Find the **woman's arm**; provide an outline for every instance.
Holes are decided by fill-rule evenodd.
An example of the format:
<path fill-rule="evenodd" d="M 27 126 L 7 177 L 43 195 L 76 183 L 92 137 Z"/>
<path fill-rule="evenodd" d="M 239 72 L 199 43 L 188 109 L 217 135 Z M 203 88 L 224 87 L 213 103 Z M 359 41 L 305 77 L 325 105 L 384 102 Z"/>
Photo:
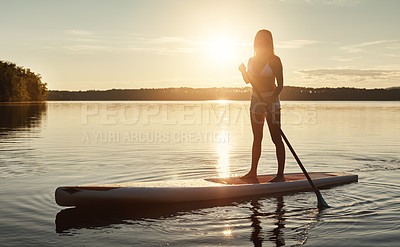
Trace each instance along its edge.
<path fill-rule="evenodd" d="M 238 68 L 241 72 L 243 80 L 247 83 L 245 84 L 249 84 L 251 82 L 251 78 L 249 74 L 248 74 L 246 70 L 246 66 L 242 63 Z"/>
<path fill-rule="evenodd" d="M 277 81 L 277 87 L 274 92 L 272 96 L 275 97 L 277 97 L 281 92 L 283 88 L 283 67 L 281 61 L 279 57 L 276 57 L 275 67 L 274 74 L 275 72 L 275 77 Z"/>

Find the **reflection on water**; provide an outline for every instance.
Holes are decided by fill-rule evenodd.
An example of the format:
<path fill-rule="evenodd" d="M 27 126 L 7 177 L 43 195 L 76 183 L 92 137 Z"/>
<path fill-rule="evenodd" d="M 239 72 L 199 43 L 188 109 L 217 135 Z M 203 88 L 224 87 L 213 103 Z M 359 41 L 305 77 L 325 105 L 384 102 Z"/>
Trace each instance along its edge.
<path fill-rule="evenodd" d="M 69 208 L 61 210 L 56 216 L 56 233 L 70 233 L 70 230 L 86 228 L 109 227 L 115 224 L 129 224 L 129 222 L 138 220 L 161 219 L 171 217 L 175 217 L 180 214 L 187 213 L 206 208 L 229 206 L 235 201 L 229 200 L 217 200 L 215 201 L 206 201 L 202 202 L 162 204 L 156 205 L 152 204 L 148 205 L 138 205 L 134 206 L 126 205 L 120 205 L 119 207 L 93 208 Z"/>
<path fill-rule="evenodd" d="M 216 144 L 216 151 L 218 154 L 219 159 L 218 157 L 217 169 L 218 177 L 224 178 L 225 177 L 230 177 L 234 175 L 231 173 L 229 161 L 230 144 L 227 142 L 220 142 Z M 220 135 L 221 135 L 225 134 L 221 130 Z"/>
<path fill-rule="evenodd" d="M 217 169 L 218 177 L 229 177 L 234 175 L 231 172 L 229 160 L 230 144 L 228 140 L 224 141 L 223 142 L 221 138 L 221 141 L 216 143 L 216 153 L 217 151 L 219 157 L 218 160 Z M 227 109 L 229 109 L 225 106 L 228 104 L 228 101 L 219 101 L 217 107 L 214 112 L 220 126 L 221 126 L 221 130 L 219 132 L 219 136 L 223 136 L 226 135 L 227 129 L 227 121 L 229 117 L 229 111 L 227 114 Z M 227 234 L 229 231 L 228 229 Z"/>
<path fill-rule="evenodd" d="M 268 240 L 274 244 L 274 246 L 285 246 L 286 244 L 285 238 L 291 242 L 295 241 L 301 245 L 303 245 L 307 242 L 309 230 L 319 221 L 320 215 L 324 210 L 316 208 L 308 209 L 303 209 L 295 210 L 289 213 L 285 210 L 284 195 L 275 196 L 276 202 L 276 209 L 272 212 L 262 213 L 262 205 L 259 200 L 252 200 L 250 209 L 252 213 L 250 217 L 252 223 L 251 225 L 253 229 L 250 239 L 256 247 L 262 246 L 262 245 L 265 240 L 264 235 L 268 236 Z M 285 236 L 286 221 L 290 221 L 292 217 L 294 220 L 300 215 L 303 217 L 307 218 L 306 223 L 301 224 L 293 229 L 295 233 L 293 236 L 289 235 Z M 271 230 L 270 230 L 263 234 L 263 225 L 265 228 L 268 222 L 263 221 L 269 218 L 273 218 L 272 224 L 274 225 Z"/>
<path fill-rule="evenodd" d="M 47 103 L 0 103 L 0 132 L 21 128 L 29 128 L 37 126 L 39 124 L 43 114 L 47 109 Z"/>
<path fill-rule="evenodd" d="M 227 224 L 225 224 L 225 230 L 224 228 L 223 233 L 224 237 L 232 237 L 232 233 L 233 227 L 231 225 Z"/>
<path fill-rule="evenodd" d="M 272 223 L 277 226 L 272 230 L 268 232 L 268 239 L 272 242 L 277 246 L 285 246 L 285 241 L 283 233 L 280 229 L 285 228 L 285 222 L 286 218 L 284 217 L 285 213 L 284 207 L 283 196 L 281 195 L 276 198 L 277 202 L 276 211 L 272 213 L 261 213 L 261 205 L 258 200 L 251 202 L 252 207 L 251 209 L 252 213 L 251 218 L 253 230 L 250 240 L 254 243 L 254 246 L 262 246 L 262 242 L 264 241 L 261 224 L 262 224 L 261 219 L 264 216 L 272 216 L 276 222 Z"/>
<path fill-rule="evenodd" d="M 284 218 L 285 212 L 283 198 L 283 196 L 276 197 L 277 201 L 277 205 L 276 210 L 274 216 L 275 222 L 273 223 L 277 226 L 270 232 L 269 236 L 270 234 L 269 240 L 275 243 L 277 247 L 278 246 L 282 246 L 285 245 L 285 241 L 281 229 L 285 227 L 285 216 Z"/>
<path fill-rule="evenodd" d="M 317 209 L 303 209 L 295 210 L 288 215 L 285 209 L 284 196 L 286 193 L 273 197 L 266 197 L 272 202 L 276 203 L 275 209 L 268 204 L 269 212 L 263 212 L 265 209 L 261 202 L 267 198 L 253 197 L 246 199 L 242 199 L 238 204 L 237 200 L 222 200 L 198 202 L 174 204 L 145 205 L 109 207 L 105 208 L 69 208 L 61 210 L 56 216 L 56 232 L 62 235 L 76 235 L 81 233 L 77 229 L 86 229 L 119 228 L 123 225 L 140 225 L 145 222 L 166 221 L 173 221 L 182 216 L 192 217 L 198 215 L 205 217 L 216 208 L 240 207 L 249 204 L 250 222 L 252 230 L 249 240 L 257 247 L 262 246 L 265 240 L 269 240 L 275 246 L 282 246 L 286 245 L 285 237 L 291 243 L 295 242 L 301 245 L 306 244 L 308 232 L 317 221 L 321 212 Z M 294 221 L 299 215 L 308 216 L 305 224 L 301 224 L 294 228 L 294 234 L 285 235 L 284 231 L 286 222 L 292 215 Z M 223 237 L 228 239 L 236 237 L 235 225 L 231 223 L 225 223 L 221 232 Z M 248 217 L 240 219 L 247 225 Z M 166 231 L 172 231 L 173 225 L 170 230 L 166 229 Z M 272 229 L 264 232 L 263 229 Z M 271 246 L 268 242 L 266 245 Z"/>
<path fill-rule="evenodd" d="M 252 201 L 251 203 L 252 207 L 251 209 L 252 213 L 250 217 L 252 224 L 250 225 L 254 228 L 253 229 L 250 239 L 254 244 L 254 246 L 262 246 L 262 241 L 263 243 L 264 239 L 262 235 L 262 230 L 260 217 L 261 215 L 260 211 L 261 207 L 260 203 L 257 201 Z"/>

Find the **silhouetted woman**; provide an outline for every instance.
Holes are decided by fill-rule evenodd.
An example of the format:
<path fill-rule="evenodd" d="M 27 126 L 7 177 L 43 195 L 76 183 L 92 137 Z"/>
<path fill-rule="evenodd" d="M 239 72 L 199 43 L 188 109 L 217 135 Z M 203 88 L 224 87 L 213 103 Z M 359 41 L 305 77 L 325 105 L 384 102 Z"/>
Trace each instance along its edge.
<path fill-rule="evenodd" d="M 257 32 L 254 41 L 254 56 L 249 59 L 247 71 L 244 64 L 239 65 L 239 69 L 242 73 L 242 77 L 246 83 L 252 83 L 253 87 L 253 92 L 251 96 L 250 115 L 253 134 L 252 159 L 251 169 L 243 178 L 257 178 L 257 168 L 261 152 L 261 147 L 263 135 L 264 120 L 266 118 L 272 140 L 275 145 L 278 164 L 278 171 L 276 177 L 270 182 L 277 182 L 284 181 L 285 149 L 278 127 L 281 117 L 279 95 L 283 87 L 283 79 L 282 64 L 280 58 L 275 55 L 272 35 L 270 31 L 264 29 Z M 267 112 L 266 107 L 273 113 L 276 121 L 274 122 L 272 116 Z"/>

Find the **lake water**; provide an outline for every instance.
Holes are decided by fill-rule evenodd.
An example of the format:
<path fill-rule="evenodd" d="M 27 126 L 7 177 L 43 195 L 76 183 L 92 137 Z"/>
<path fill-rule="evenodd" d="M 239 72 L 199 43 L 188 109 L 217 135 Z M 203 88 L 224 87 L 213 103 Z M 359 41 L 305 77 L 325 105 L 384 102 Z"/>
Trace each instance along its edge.
<path fill-rule="evenodd" d="M 308 171 L 335 171 L 359 174 L 359 182 L 322 190 L 323 197 L 331 207 L 322 211 L 316 210 L 316 198 L 314 192 L 306 192 L 238 199 L 224 202 L 208 202 L 159 208 L 108 210 L 92 210 L 66 209 L 57 205 L 54 200 L 54 191 L 58 186 L 69 185 L 98 184 L 137 181 L 158 181 L 200 178 L 244 174 L 250 167 L 252 138 L 247 101 L 159 102 L 49 102 L 41 104 L 0 104 L 0 246 L 284 246 L 400 246 L 400 102 L 282 102 L 283 130 Z M 276 173 L 276 163 L 273 145 L 266 131 L 259 169 L 259 174 Z M 291 155 L 287 150 L 286 172 L 302 172 Z"/>

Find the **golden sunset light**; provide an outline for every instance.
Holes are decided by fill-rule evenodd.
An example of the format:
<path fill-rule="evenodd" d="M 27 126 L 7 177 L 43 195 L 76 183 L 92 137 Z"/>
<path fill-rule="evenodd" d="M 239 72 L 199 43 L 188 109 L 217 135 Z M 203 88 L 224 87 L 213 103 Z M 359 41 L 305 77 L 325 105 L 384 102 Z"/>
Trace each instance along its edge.
<path fill-rule="evenodd" d="M 397 12 L 394 13 L 396 2 L 381 4 L 377 1 L 342 0 L 338 1 L 318 0 L 270 0 L 254 2 L 244 1 L 176 1 L 121 1 L 116 5 L 110 2 L 99 2 L 87 0 L 79 3 L 37 4 L 32 1 L 9 1 L 3 6 L 0 18 L 9 25 L 0 27 L 4 34 L 0 42 L 0 52 L 4 60 L 13 61 L 40 72 L 49 89 L 81 90 L 123 88 L 205 87 L 244 86 L 236 67 L 253 55 L 252 43 L 256 31 L 265 27 L 274 33 L 275 53 L 285 60 L 284 69 L 287 85 L 293 86 L 330 87 L 341 87 L 345 86 L 367 88 L 398 86 L 399 43 L 397 28 Z M 85 14 L 75 16 L 77 10 Z M 377 57 L 382 58 L 379 63 L 375 62 Z M 17 22 L 8 21 L 15 19 L 21 20 Z M 379 8 L 388 10 L 377 12 Z M 378 13 L 387 13 L 380 17 Z M 30 24 L 25 26 L 24 20 Z"/>
<path fill-rule="evenodd" d="M 213 38 L 209 45 L 208 50 L 209 53 L 211 58 L 218 63 L 225 63 L 234 59 L 237 58 L 238 47 L 237 46 L 236 41 L 232 38 L 224 36 L 219 36 L 221 37 L 217 37 Z"/>
<path fill-rule="evenodd" d="M 230 150 L 230 146 L 228 142 L 223 142 L 221 143 L 217 143 L 217 145 L 216 149 L 219 159 L 218 157 L 218 162 L 216 166 L 217 173 L 219 178 L 224 178 L 232 176 L 231 172 L 230 163 L 230 153 L 229 155 Z M 223 135 L 225 134 L 220 134 Z"/>
<path fill-rule="evenodd" d="M 399 229 L 400 189 L 400 0 L 83 0 L 0 0 L 0 172 L 1 204 L 0 245 L 6 247 L 35 246 L 51 247 L 76 246 L 239 246 L 302 246 L 375 247 L 400 246 Z"/>

